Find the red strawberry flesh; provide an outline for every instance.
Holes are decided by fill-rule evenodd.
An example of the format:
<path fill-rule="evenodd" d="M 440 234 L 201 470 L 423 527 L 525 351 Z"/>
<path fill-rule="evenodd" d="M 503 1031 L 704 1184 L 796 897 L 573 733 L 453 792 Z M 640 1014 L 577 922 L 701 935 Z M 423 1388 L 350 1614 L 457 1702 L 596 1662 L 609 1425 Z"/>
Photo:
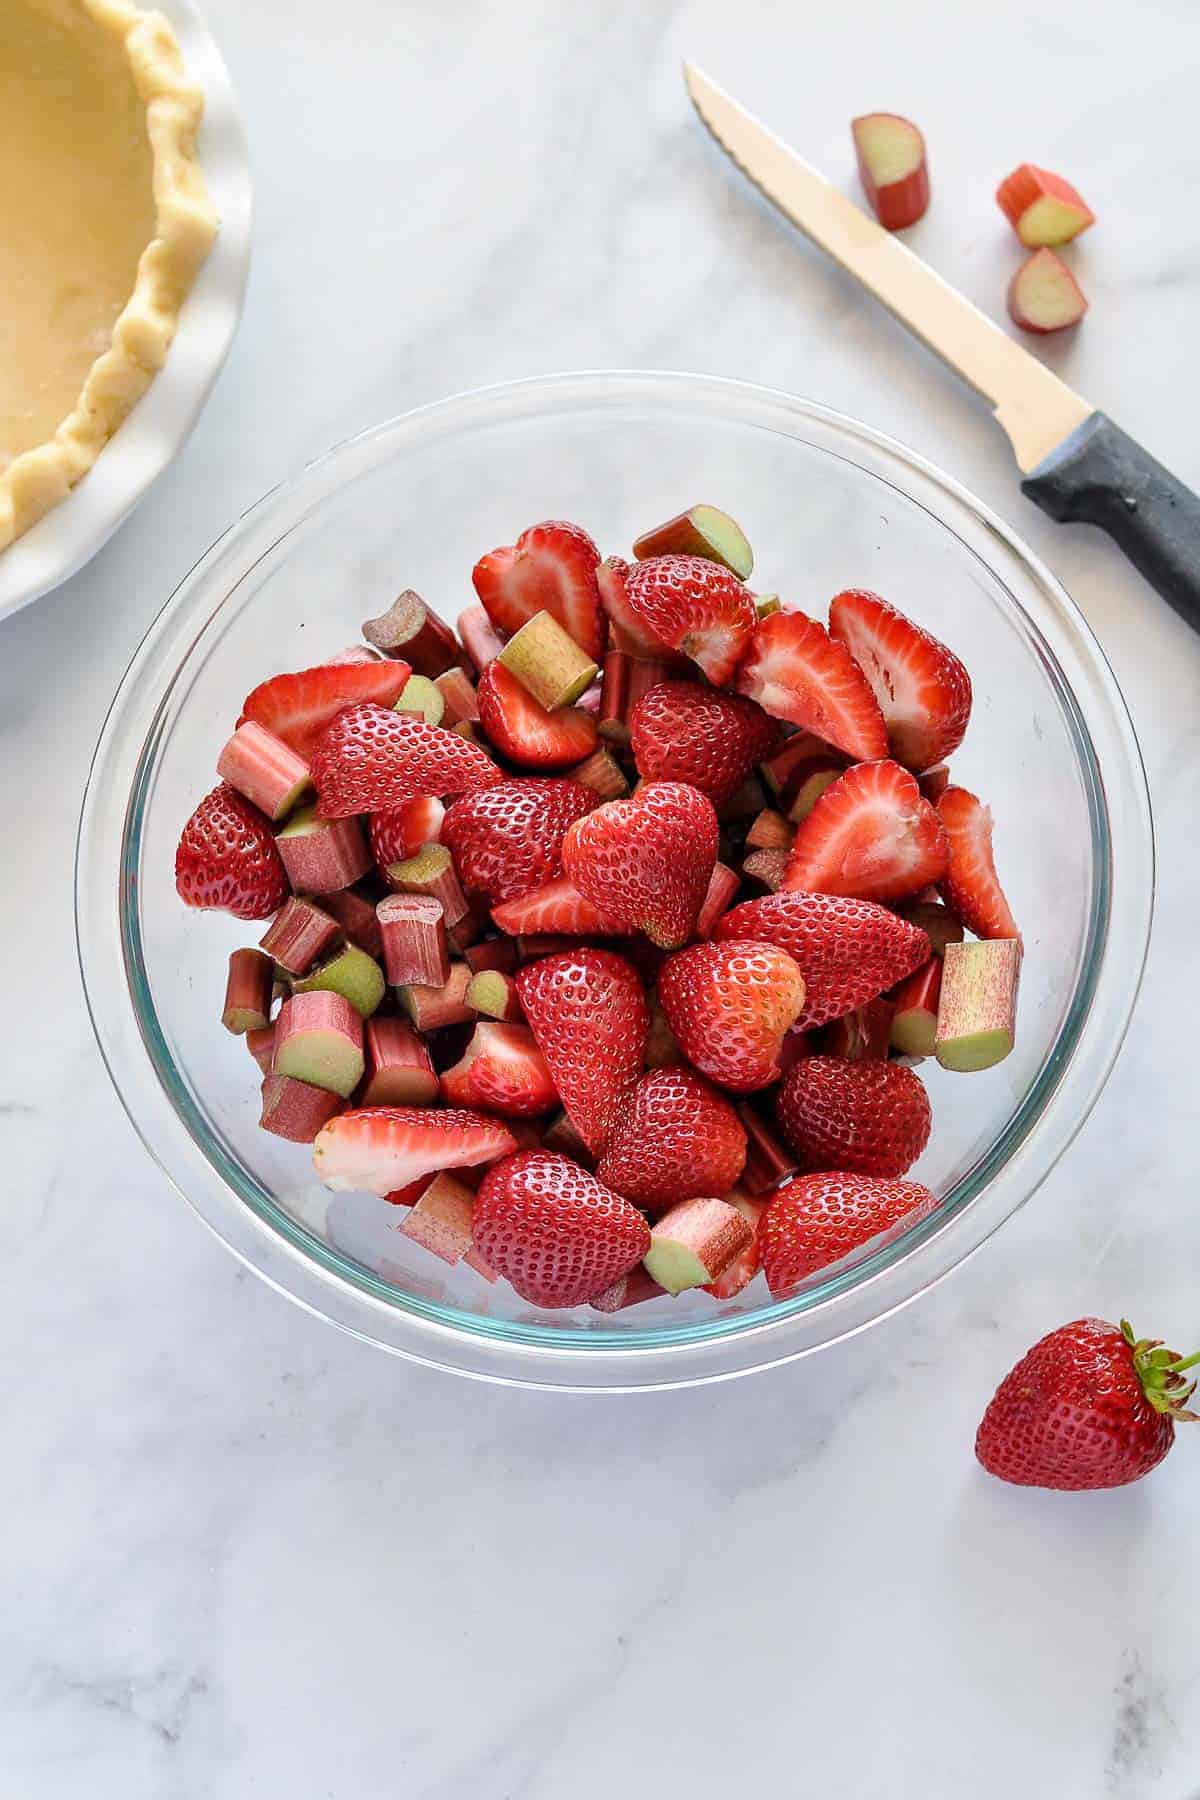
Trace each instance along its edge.
<path fill-rule="evenodd" d="M 403 691 L 411 672 L 408 664 L 402 660 L 372 661 L 357 663 L 331 663 L 301 671 L 275 676 L 259 684 L 245 699 L 239 723 L 250 719 L 272 732 L 307 760 L 328 724 L 345 708 L 367 702 L 390 708 Z"/>
<path fill-rule="evenodd" d="M 759 621 L 736 678 L 738 691 L 758 702 L 770 714 L 795 724 L 857 760 L 874 760 L 887 755 L 887 733 L 880 707 L 864 675 L 843 644 L 835 639 L 816 621 L 799 612 L 779 612 Z"/>
<path fill-rule="evenodd" d="M 477 593 L 495 628 L 510 635 L 540 611 L 548 611 L 591 659 L 599 661 L 604 649 L 604 623 L 595 576 L 600 557 L 596 544 L 583 528 L 565 521 L 547 521 L 524 530 L 514 545 L 502 547 L 479 559 L 471 575 Z"/>
<path fill-rule="evenodd" d="M 918 773 L 931 768 L 957 749 L 965 734 L 972 706 L 971 682 L 965 666 L 947 647 L 876 594 L 861 588 L 837 594 L 830 607 L 830 632 L 846 646 L 868 680 L 880 706 L 887 729 L 891 755 Z"/>
<path fill-rule="evenodd" d="M 892 760 L 855 765 L 825 790 L 797 830 L 784 876 L 783 889 L 831 893 L 883 902 L 901 899 L 944 877 L 948 854 L 945 830 L 936 812 L 922 796 L 914 776 Z"/>
<path fill-rule="evenodd" d="M 344 1112 L 320 1132 L 314 1145 L 313 1160 L 318 1178 L 333 1190 L 368 1191 L 384 1197 L 408 1186 L 422 1176 L 446 1169 L 487 1163 L 509 1154 L 516 1144 L 502 1121 L 469 1109 L 434 1110 L 426 1107 L 376 1107 Z"/>

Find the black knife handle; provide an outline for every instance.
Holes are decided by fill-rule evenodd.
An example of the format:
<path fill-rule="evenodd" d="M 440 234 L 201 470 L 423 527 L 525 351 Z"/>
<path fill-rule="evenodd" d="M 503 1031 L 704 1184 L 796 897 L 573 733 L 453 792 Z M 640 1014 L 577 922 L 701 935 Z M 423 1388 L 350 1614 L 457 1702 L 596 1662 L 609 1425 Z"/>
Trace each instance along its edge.
<path fill-rule="evenodd" d="M 1022 491 L 1056 521 L 1089 522 L 1106 531 L 1145 578 L 1195 630 L 1200 631 L 1200 497 L 1171 474 L 1103 413 L 1094 413 L 1022 482 Z"/>

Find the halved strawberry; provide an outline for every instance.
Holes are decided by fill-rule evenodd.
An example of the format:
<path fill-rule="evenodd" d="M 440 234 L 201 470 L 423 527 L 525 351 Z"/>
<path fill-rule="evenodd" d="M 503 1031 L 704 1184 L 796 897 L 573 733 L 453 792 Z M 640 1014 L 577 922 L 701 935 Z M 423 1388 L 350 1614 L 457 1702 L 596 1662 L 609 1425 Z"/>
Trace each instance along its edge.
<path fill-rule="evenodd" d="M 771 613 L 757 625 L 735 680 L 737 690 L 758 702 L 766 712 L 797 725 L 857 760 L 873 760 L 887 756 L 887 732 L 879 705 L 866 678 L 846 648 L 817 622 L 799 611 Z"/>
<path fill-rule="evenodd" d="M 444 1071 L 439 1080 L 443 1097 L 453 1106 L 478 1108 L 510 1117 L 527 1117 L 547 1112 L 557 1107 L 560 1101 L 547 1067 L 530 1030 L 525 1025 L 480 1022 L 459 1062 Z"/>
<path fill-rule="evenodd" d="M 583 1304 L 639 1264 L 650 1246 L 649 1227 L 634 1207 L 564 1155 L 530 1150 L 507 1159 L 489 1172 L 480 1187 L 472 1217 L 473 1236 L 481 1254 L 529 1303 L 551 1309 Z"/>
<path fill-rule="evenodd" d="M 277 675 L 256 686 L 245 699 L 238 724 L 251 719 L 271 731 L 307 760 L 324 730 L 342 709 L 367 701 L 390 708 L 403 691 L 411 670 L 405 661 L 389 660 L 354 663 L 332 663 L 297 672 Z"/>
<path fill-rule="evenodd" d="M 516 978 L 521 1004 L 569 1118 L 593 1155 L 603 1151 L 615 1112 L 642 1073 L 649 1015 L 641 980 L 628 962 L 611 951 L 586 948 L 546 957 L 521 969 Z"/>
<path fill-rule="evenodd" d="M 645 779 L 691 783 L 719 806 L 736 794 L 755 764 L 771 751 L 779 737 L 779 727 L 758 705 L 742 696 L 719 692 L 696 681 L 660 681 L 636 702 L 629 715 L 630 741 L 639 774 Z"/>
<path fill-rule="evenodd" d="M 902 1179 L 874 1177 L 848 1172 L 821 1172 L 803 1176 L 786 1184 L 770 1199 L 757 1231 L 761 1262 L 773 1298 L 784 1297 L 809 1275 L 851 1253 L 874 1237 L 903 1222 L 915 1223 L 936 1205 L 933 1194 L 921 1184 Z"/>
<path fill-rule="evenodd" d="M 662 660 L 686 670 L 687 662 L 651 631 L 629 604 L 624 590 L 631 566 L 625 559 L 615 556 L 602 561 L 596 572 L 600 602 L 609 622 L 609 648 L 639 658 L 652 661 Z"/>
<path fill-rule="evenodd" d="M 445 808 L 440 799 L 427 795 L 416 797 L 397 806 L 380 809 L 371 813 L 368 822 L 368 834 L 373 857 L 381 871 L 385 871 L 389 864 L 414 857 L 423 846 L 439 840 Z"/>
<path fill-rule="evenodd" d="M 741 1175 L 746 1155 L 746 1132 L 732 1104 L 692 1071 L 677 1065 L 655 1069 L 643 1076 L 615 1117 L 607 1145 L 595 1171 L 603 1182 L 641 1207 L 661 1211 L 686 1198 L 723 1195 Z"/>
<path fill-rule="evenodd" d="M 640 930 L 661 947 L 672 948 L 684 944 L 692 934 L 716 863 L 718 828 L 715 810 L 706 796 L 684 782 L 644 782 L 632 798 L 605 803 L 578 820 L 568 829 L 562 844 L 563 867 L 568 878 L 597 909 L 621 921 L 627 931 Z"/>
<path fill-rule="evenodd" d="M 948 843 L 948 865 L 942 877 L 936 878 L 948 903 L 970 931 L 980 938 L 1020 938 L 1021 934 L 997 876 L 993 856 L 991 810 L 974 795 L 961 787 L 947 786 L 937 803 L 937 812 L 946 832 Z"/>
<path fill-rule="evenodd" d="M 770 944 L 745 940 L 698 944 L 667 958 L 659 974 L 657 992 L 668 1022 L 685 1057 L 712 1080 L 740 1094 L 768 1086 L 781 1075 L 780 1053 L 784 1037 L 801 1012 L 805 986 L 798 966 L 789 954 Z"/>
<path fill-rule="evenodd" d="M 604 648 L 605 630 L 595 574 L 601 557 L 596 544 L 581 527 L 565 521 L 547 521 L 527 528 L 513 545 L 496 549 L 478 561 L 471 575 L 478 597 L 497 629 L 511 635 L 538 612 L 548 611 L 593 661 L 599 661 Z"/>
<path fill-rule="evenodd" d="M 514 1138 L 499 1119 L 466 1109 L 434 1109 L 426 1107 L 386 1107 L 359 1109 L 341 1114 L 321 1130 L 314 1143 L 313 1162 L 318 1176 L 330 1189 L 371 1192 L 384 1197 L 407 1187 L 419 1177 L 445 1169 L 488 1163 L 510 1154 L 516 1147 Z"/>
<path fill-rule="evenodd" d="M 914 776 L 894 761 L 886 760 L 854 765 L 822 794 L 805 820 L 797 827 L 782 888 L 853 896 L 883 902 L 907 897 L 945 874 L 948 854 L 946 835 L 938 815 L 921 794 Z"/>
<path fill-rule="evenodd" d="M 796 1153 L 801 1168 L 812 1170 L 844 1170 L 882 1177 L 902 1177 L 926 1148 L 931 1128 L 931 1108 L 923 1084 L 914 1070 L 890 1061 L 849 1061 L 819 1054 L 799 1060 L 785 1076 L 775 1102 L 775 1121 L 782 1135 Z"/>
<path fill-rule="evenodd" d="M 496 904 L 520 897 L 545 884 L 560 873 L 562 840 L 569 826 L 597 805 L 597 794 L 573 779 L 520 778 L 502 782 L 455 800 L 446 816 L 441 841 L 451 850 L 462 885 Z"/>
<path fill-rule="evenodd" d="M 502 663 L 493 660 L 483 671 L 478 682 L 477 697 L 481 726 L 493 745 L 509 760 L 527 769 L 560 770 L 585 759 L 597 747 L 598 738 L 597 720 L 589 711 L 577 706 L 566 706 L 550 711 L 540 705 Z"/>
<path fill-rule="evenodd" d="M 223 909 L 244 920 L 262 920 L 275 913 L 289 896 L 290 887 L 269 822 L 256 807 L 223 782 L 200 802 L 185 825 L 176 850 L 175 873 L 177 891 L 183 901 L 193 907 Z"/>
<path fill-rule="evenodd" d="M 511 936 L 550 933 L 590 935 L 621 935 L 626 927 L 601 912 L 589 901 L 585 899 L 566 877 L 560 877 L 528 893 L 493 908 L 493 920 L 499 929 Z"/>
<path fill-rule="evenodd" d="M 847 647 L 871 685 L 885 720 L 891 755 L 919 774 L 952 754 L 962 741 L 970 717 L 972 692 L 969 674 L 960 660 L 941 642 L 873 592 L 855 588 L 836 595 L 830 606 L 830 633 Z"/>
<path fill-rule="evenodd" d="M 757 618 L 754 601 L 742 582 L 722 565 L 692 554 L 654 557 L 627 570 L 624 593 L 626 603 L 649 635 L 695 660 L 712 683 L 719 685 L 729 682 L 751 639 Z"/>
<path fill-rule="evenodd" d="M 502 780 L 501 772 L 478 745 L 410 713 L 399 713 L 374 704 L 360 704 L 340 712 L 317 741 L 310 758 L 310 772 L 318 793 L 318 811 L 327 819 L 397 807 L 416 797 L 454 795 Z"/>
<path fill-rule="evenodd" d="M 736 1191 L 724 1197 L 746 1220 L 756 1235 L 716 1280 L 704 1286 L 704 1291 L 721 1300 L 733 1298 L 743 1290 L 758 1273 L 760 1264 L 757 1229 L 767 1203 Z"/>

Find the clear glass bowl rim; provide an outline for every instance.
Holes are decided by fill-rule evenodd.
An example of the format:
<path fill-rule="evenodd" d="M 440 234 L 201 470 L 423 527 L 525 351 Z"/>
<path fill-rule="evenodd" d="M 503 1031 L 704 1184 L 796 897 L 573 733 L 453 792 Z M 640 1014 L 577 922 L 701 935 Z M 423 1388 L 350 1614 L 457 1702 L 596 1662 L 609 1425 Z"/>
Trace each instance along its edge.
<path fill-rule="evenodd" d="M 1114 676 L 1090 629 L 1062 586 L 1006 525 L 961 485 L 894 439 L 819 404 L 731 378 L 656 371 L 589 371 L 541 376 L 465 392 L 401 415 L 336 446 L 259 500 L 212 545 L 163 606 L 132 659 L 106 717 L 85 789 L 76 850 L 76 924 L 81 976 L 100 1050 L 121 1102 L 147 1149 L 174 1186 L 222 1242 L 260 1277 L 317 1316 L 396 1354 L 482 1379 L 568 1390 L 627 1391 L 726 1379 L 803 1356 L 864 1329 L 912 1300 L 976 1250 L 1033 1193 L 1080 1129 L 1111 1070 L 1132 1014 L 1148 946 L 1153 904 L 1154 852 L 1149 797 L 1136 737 Z M 291 1220 L 256 1183 L 249 1189 L 203 1125 L 158 1033 L 142 964 L 135 895 L 142 808 L 170 689 L 235 583 L 211 606 L 210 575 L 225 560 L 243 576 L 251 564 L 237 559 L 252 538 L 274 546 L 337 490 L 406 439 L 488 418 L 543 416 L 561 405 L 694 405 L 787 435 L 802 437 L 805 423 L 844 439 L 847 461 L 857 446 L 873 453 L 868 472 L 922 507 L 975 556 L 943 512 L 957 509 L 1023 566 L 1033 605 L 1008 597 L 1053 681 L 1071 729 L 1088 798 L 1095 869 L 1088 943 L 1071 1006 L 1037 1079 L 999 1137 L 929 1219 L 790 1301 L 774 1302 L 753 1314 L 684 1326 L 629 1331 L 614 1343 L 581 1331 L 492 1319 L 393 1291 Z"/>

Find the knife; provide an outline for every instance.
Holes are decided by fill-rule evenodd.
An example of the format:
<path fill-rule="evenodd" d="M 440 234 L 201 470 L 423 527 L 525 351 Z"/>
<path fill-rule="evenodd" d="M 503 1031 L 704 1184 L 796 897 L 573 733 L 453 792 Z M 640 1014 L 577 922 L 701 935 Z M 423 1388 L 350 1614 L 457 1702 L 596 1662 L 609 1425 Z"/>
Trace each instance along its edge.
<path fill-rule="evenodd" d="M 685 83 L 699 117 L 722 149 L 785 216 L 851 274 L 991 405 L 1010 441 L 1023 477 L 1021 490 L 1054 520 L 1090 522 L 1107 532 L 1146 579 L 1194 629 L 1200 631 L 1200 497 L 1173 476 L 1107 416 L 1091 406 L 924 263 L 906 245 L 868 216 L 694 65 L 684 63 Z"/>

